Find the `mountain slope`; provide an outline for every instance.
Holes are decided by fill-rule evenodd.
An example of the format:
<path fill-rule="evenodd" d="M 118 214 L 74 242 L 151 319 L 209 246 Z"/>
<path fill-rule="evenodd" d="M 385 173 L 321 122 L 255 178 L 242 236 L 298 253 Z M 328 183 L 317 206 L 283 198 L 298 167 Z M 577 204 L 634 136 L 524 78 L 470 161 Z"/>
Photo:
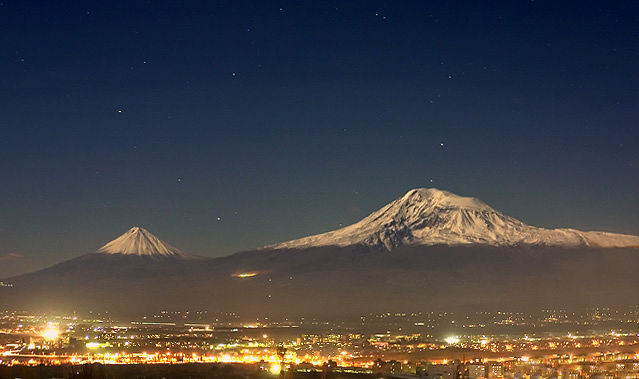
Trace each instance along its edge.
<path fill-rule="evenodd" d="M 95 252 L 69 260 L 39 271 L 3 280 L 11 286 L 0 287 L 0 302 L 6 309 L 27 309 L 49 311 L 108 311 L 113 315 L 144 314 L 164 309 L 203 309 L 238 312 L 245 316 L 290 315 L 353 317 L 367 313 L 406 310 L 502 309 L 546 309 L 558 306 L 566 308 L 638 304 L 639 296 L 635 289 L 639 286 L 639 248 L 602 248 L 597 246 L 639 246 L 639 237 L 567 229 L 551 230 L 533 227 L 498 212 L 481 201 L 433 189 L 416 189 L 353 225 L 336 231 L 262 249 L 242 252 L 218 258 L 183 259 L 184 254 L 141 228 L 133 228 Z"/>
<path fill-rule="evenodd" d="M 187 255 L 178 249 L 162 241 L 154 235 L 145 229 L 140 227 L 133 227 L 114 240 L 106 244 L 96 251 L 98 253 L 132 255 L 154 257 L 187 257 Z"/>
<path fill-rule="evenodd" d="M 47 312 L 78 311 L 106 311 L 115 316 L 142 315 L 167 309 L 179 310 L 196 309 L 231 312 L 247 317 L 261 317 L 265 315 L 357 317 L 370 312 L 473 309 L 512 310 L 614 306 L 636 305 L 639 299 L 636 289 L 639 284 L 639 249 L 572 249 L 537 246 L 413 246 L 396 248 L 391 255 L 359 245 L 346 247 L 333 246 L 296 250 L 286 249 L 249 251 L 225 257 L 198 260 L 178 259 L 158 259 L 134 255 L 91 253 L 40 271 L 6 280 L 14 286 L 0 288 L 0 301 L 5 309 L 39 310 Z M 243 278 L 239 273 L 251 273 Z"/>
<path fill-rule="evenodd" d="M 157 309 L 163 305 L 172 304 L 181 304 L 186 284 L 194 271 L 199 268 L 204 258 L 188 254 L 162 241 L 143 228 L 133 227 L 122 235 L 93 252 L 76 257 L 37 271 L 4 279 L 8 283 L 13 286 L 0 291 L 0 300 L 5 304 L 24 308 L 56 310 L 63 309 L 99 309 L 119 311 L 149 309 Z"/>
<path fill-rule="evenodd" d="M 265 249 L 242 252 L 219 258 L 184 259 L 180 256 L 160 254 L 177 251 L 140 228 L 134 228 L 96 252 L 83 255 L 39 271 L 3 280 L 11 286 L 0 287 L 0 303 L 7 309 L 25 309 L 49 312 L 78 311 L 107 311 L 113 315 L 140 315 L 164 309 L 201 309 L 238 312 L 245 316 L 286 315 L 353 317 L 370 312 L 385 312 L 389 310 L 448 310 L 483 307 L 490 309 L 544 309 L 555 306 L 571 307 L 637 304 L 639 296 L 635 290 L 639 284 L 639 249 L 579 249 L 538 245 L 492 246 L 488 244 L 422 245 L 408 243 L 436 231 L 440 239 L 476 241 L 486 237 L 488 228 L 500 242 L 504 235 L 523 233 L 531 228 L 505 216 L 493 214 L 494 210 L 474 199 L 452 197 L 445 192 L 417 205 L 414 197 L 424 195 L 412 192 L 407 195 L 410 201 L 393 203 L 367 218 L 359 234 L 346 235 L 344 243 L 351 243 L 351 238 L 366 238 L 370 241 L 407 243 L 393 249 L 393 254 L 361 244 L 334 246 L 336 235 L 331 235 L 330 245 L 301 249 Z M 385 240 L 374 234 L 381 225 L 394 239 Z M 439 209 L 435 217 L 429 209 L 433 207 Z"/>
<path fill-rule="evenodd" d="M 294 249 L 327 246 L 339 246 L 360 245 L 391 250 L 402 246 L 427 245 L 480 245 L 501 246 L 534 245 L 566 247 L 639 247 L 639 237 L 635 236 L 602 232 L 584 232 L 572 229 L 547 229 L 530 226 L 518 220 L 500 213 L 478 199 L 459 196 L 446 191 L 435 189 L 420 188 L 411 190 L 403 196 L 380 209 L 355 224 L 336 230 L 270 246 L 271 249 Z"/>

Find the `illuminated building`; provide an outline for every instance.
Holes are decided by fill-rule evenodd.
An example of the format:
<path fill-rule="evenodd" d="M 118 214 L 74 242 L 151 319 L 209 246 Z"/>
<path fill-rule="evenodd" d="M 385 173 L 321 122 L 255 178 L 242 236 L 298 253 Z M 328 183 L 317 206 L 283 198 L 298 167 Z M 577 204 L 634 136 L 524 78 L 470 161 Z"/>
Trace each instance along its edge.
<path fill-rule="evenodd" d="M 468 379 L 471 379 L 482 378 L 486 377 L 486 366 L 482 363 L 476 362 L 478 363 L 471 363 L 467 365 L 467 375 Z"/>
<path fill-rule="evenodd" d="M 500 378 L 504 376 L 504 373 L 503 364 L 498 362 L 490 362 L 486 364 L 486 376 L 489 378 Z"/>
<path fill-rule="evenodd" d="M 431 379 L 457 379 L 459 372 L 459 364 L 455 363 L 448 363 L 446 364 L 442 364 L 428 365 L 424 374 L 422 375 L 426 378 Z"/>

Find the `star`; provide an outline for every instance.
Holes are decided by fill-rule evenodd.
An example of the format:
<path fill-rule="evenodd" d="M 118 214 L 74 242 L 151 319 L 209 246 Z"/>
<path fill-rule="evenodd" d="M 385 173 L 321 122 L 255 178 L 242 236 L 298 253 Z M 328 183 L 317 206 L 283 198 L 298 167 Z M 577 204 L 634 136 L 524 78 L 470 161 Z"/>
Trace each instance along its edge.
<path fill-rule="evenodd" d="M 122 109 L 118 109 L 117 112 L 117 113 L 121 113 L 124 111 Z"/>
<path fill-rule="evenodd" d="M 219 216 L 215 219 L 219 222 L 221 222 L 222 218 L 221 220 L 221 216 L 220 218 Z"/>

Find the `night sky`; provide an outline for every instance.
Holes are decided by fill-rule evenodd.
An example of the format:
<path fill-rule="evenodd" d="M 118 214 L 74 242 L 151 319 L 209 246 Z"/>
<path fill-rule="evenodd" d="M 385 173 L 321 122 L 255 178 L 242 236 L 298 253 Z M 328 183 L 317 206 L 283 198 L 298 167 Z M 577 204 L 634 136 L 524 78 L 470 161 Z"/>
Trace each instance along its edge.
<path fill-rule="evenodd" d="M 94 250 L 137 224 L 185 251 L 200 255 L 217 256 L 332 229 L 354 222 L 414 187 L 434 187 L 481 199 L 502 212 L 533 225 L 639 233 L 639 2 L 537 1 L 486 2 L 368 1 L 80 2 L 3 0 L 0 4 L 0 106 L 0 266 L 39 267 Z"/>

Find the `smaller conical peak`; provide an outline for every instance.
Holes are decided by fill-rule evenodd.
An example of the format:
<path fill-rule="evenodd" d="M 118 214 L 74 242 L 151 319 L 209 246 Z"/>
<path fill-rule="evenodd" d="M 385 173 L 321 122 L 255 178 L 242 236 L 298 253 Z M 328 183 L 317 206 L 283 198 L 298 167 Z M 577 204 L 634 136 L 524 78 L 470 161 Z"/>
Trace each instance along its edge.
<path fill-rule="evenodd" d="M 150 232 L 143 228 L 135 226 L 131 228 L 126 232 L 114 240 L 106 244 L 96 251 L 100 253 L 159 257 L 183 257 L 186 255 L 178 249 L 162 241 Z"/>

